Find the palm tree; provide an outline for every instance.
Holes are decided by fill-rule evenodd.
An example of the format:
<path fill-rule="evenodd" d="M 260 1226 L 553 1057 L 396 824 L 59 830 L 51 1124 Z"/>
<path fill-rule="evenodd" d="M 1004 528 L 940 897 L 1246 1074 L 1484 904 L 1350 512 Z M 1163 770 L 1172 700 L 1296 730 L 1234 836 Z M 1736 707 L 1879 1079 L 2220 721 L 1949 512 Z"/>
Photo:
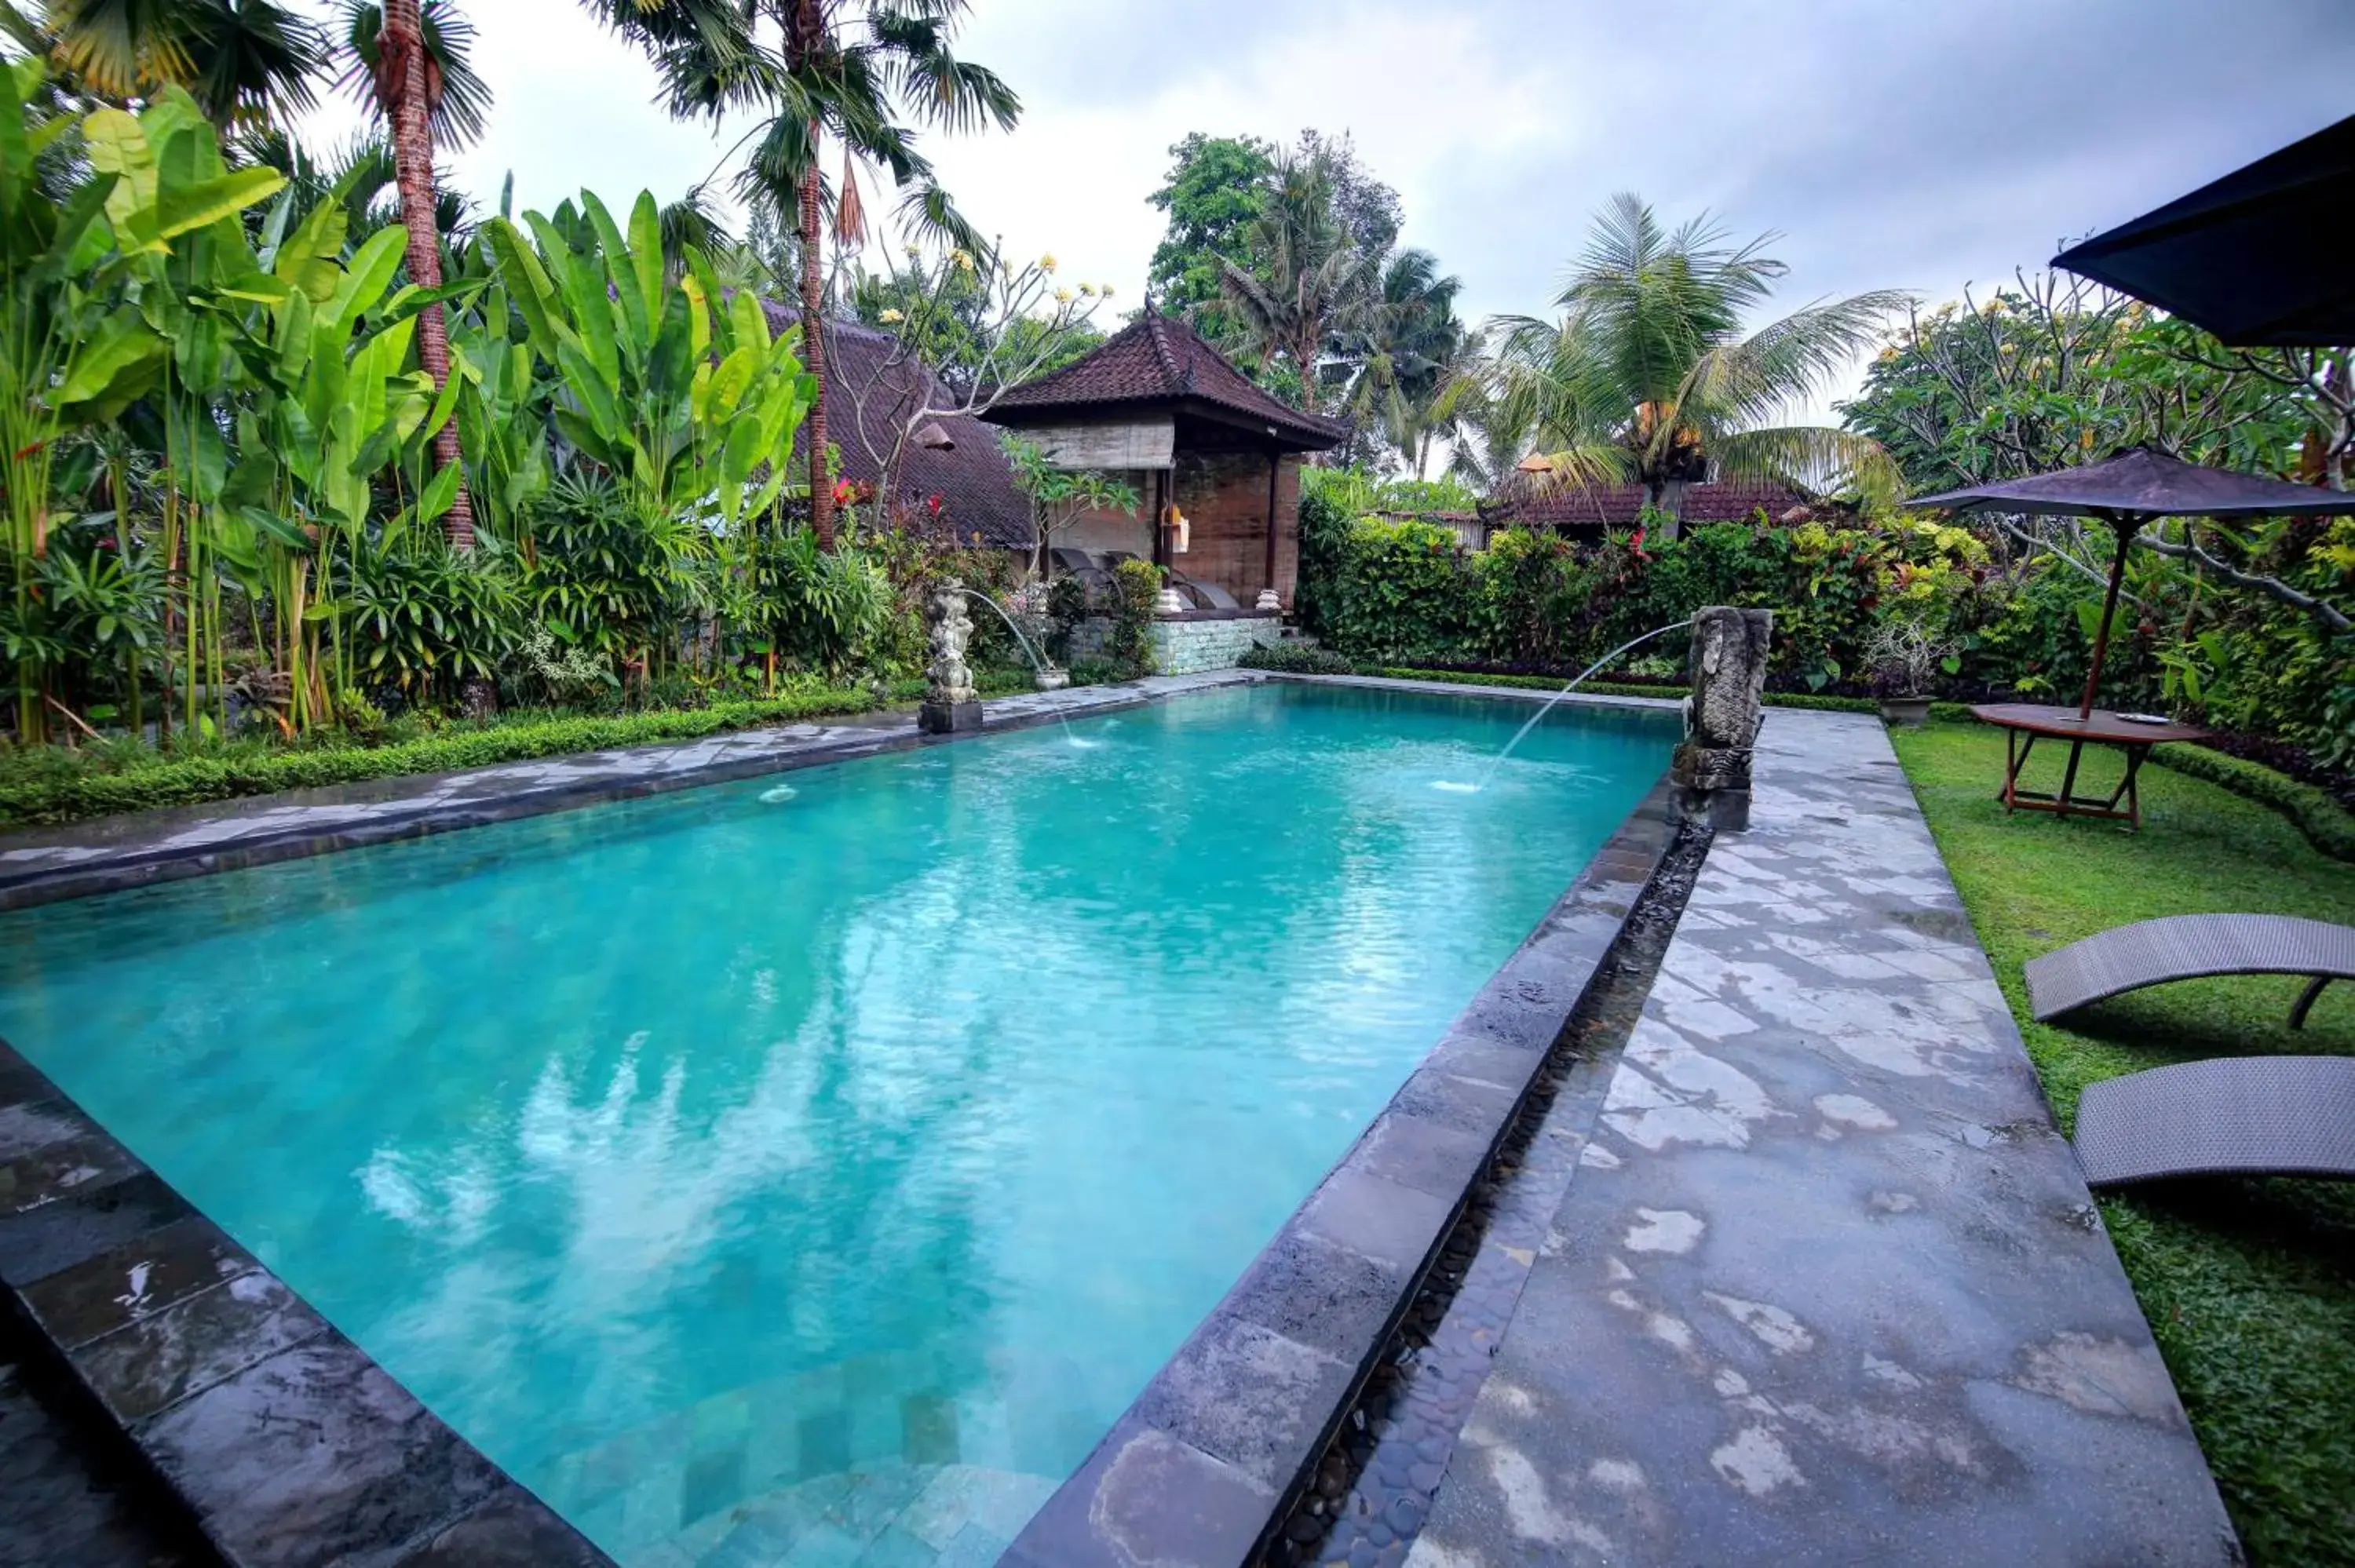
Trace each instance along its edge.
<path fill-rule="evenodd" d="M 1363 280 L 1369 262 L 1333 215 L 1329 179 L 1322 158 L 1284 157 L 1278 164 L 1265 208 L 1249 229 L 1249 253 L 1260 259 L 1257 271 L 1222 260 L 1220 287 L 1239 330 L 1229 346 L 1251 352 L 1265 361 L 1287 359 L 1299 378 L 1304 410 L 1317 413 L 1317 387 L 1329 338 L 1361 320 L 1365 307 Z"/>
<path fill-rule="evenodd" d="M 1644 485 L 1651 504 L 1676 518 L 1685 487 L 1720 472 L 1817 485 L 1838 474 L 1873 483 L 1889 478 L 1890 461 L 1876 442 L 1837 429 L 1769 423 L 1811 397 L 1876 342 L 1882 321 L 1910 302 L 1902 291 L 1876 291 L 1815 303 L 1745 334 L 1742 318 L 1767 299 L 1788 267 L 1763 254 L 1772 234 L 1732 248 L 1723 228 L 1703 216 L 1668 232 L 1640 198 L 1623 193 L 1597 216 L 1586 249 L 1556 303 L 1565 313 L 1557 323 L 1511 316 L 1497 388 L 1508 424 L 1524 429 L 1545 450 L 1546 484 L 1632 480 Z"/>
<path fill-rule="evenodd" d="M 405 257 L 411 283 L 428 291 L 440 288 L 442 278 L 434 149 L 437 133 L 446 145 L 458 145 L 481 134 L 489 103 L 488 87 L 466 65 L 473 26 L 445 0 L 343 0 L 348 66 L 339 83 L 380 114 L 390 126 L 402 217 L 409 233 Z M 474 547 L 474 514 L 464 482 L 458 423 L 452 418 L 433 437 L 436 469 L 458 469 L 460 476 L 454 499 L 442 522 L 451 545 L 463 551 Z M 419 360 L 441 393 L 450 376 L 447 328 L 438 302 L 419 313 L 416 335 Z"/>
<path fill-rule="evenodd" d="M 1358 366 L 1343 395 L 1342 407 L 1363 430 L 1379 430 L 1408 461 L 1421 478 L 1433 429 L 1433 407 L 1452 375 L 1459 373 L 1474 334 L 1453 311 L 1461 280 L 1440 274 L 1438 260 L 1425 249 L 1408 248 L 1391 256 L 1343 345 L 1343 356 Z"/>
<path fill-rule="evenodd" d="M 951 43 L 969 0 L 871 0 L 851 24 L 846 0 L 582 0 L 609 25 L 649 51 L 663 74 L 668 105 L 677 116 L 719 115 L 731 108 L 751 107 L 764 113 L 739 183 L 746 197 L 794 211 L 798 228 L 803 359 L 820 385 L 806 427 L 812 524 L 822 548 L 834 545 L 833 498 L 826 472 L 827 412 L 824 286 L 825 142 L 830 134 L 846 146 L 842 182 L 836 189 L 838 240 L 857 233 L 855 158 L 886 169 L 900 193 L 902 220 L 985 259 L 989 249 L 940 186 L 931 163 L 916 152 L 909 120 L 959 132 L 992 124 L 1010 131 L 1021 112 L 1018 97 L 994 73 L 956 58 Z"/>
<path fill-rule="evenodd" d="M 37 22 L 11 3 L 5 5 L 5 31 L 22 47 L 46 55 L 87 96 L 118 102 L 152 96 L 167 85 L 186 89 L 215 124 L 245 126 L 288 119 L 315 106 L 313 79 L 324 71 L 328 53 L 317 27 L 274 0 L 49 0 Z"/>

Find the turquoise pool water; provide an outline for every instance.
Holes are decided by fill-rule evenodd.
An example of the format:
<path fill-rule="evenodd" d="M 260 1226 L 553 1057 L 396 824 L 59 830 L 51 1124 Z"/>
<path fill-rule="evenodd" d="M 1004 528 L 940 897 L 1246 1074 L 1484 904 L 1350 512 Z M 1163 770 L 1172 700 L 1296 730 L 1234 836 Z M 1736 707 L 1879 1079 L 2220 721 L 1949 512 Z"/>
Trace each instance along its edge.
<path fill-rule="evenodd" d="M 1435 788 L 1476 777 L 1527 713 L 1519 705 L 1283 684 L 1199 694 L 1113 715 L 177 884 L 0 917 L 0 1032 L 453 1425 L 626 1563 L 687 1563 L 746 1529 L 857 1535 L 890 1514 L 911 1539 L 983 1556 L 1072 1467 L 1337 1157 L 1658 775 L 1673 736 L 1655 717 L 1561 707 L 1480 794 Z"/>

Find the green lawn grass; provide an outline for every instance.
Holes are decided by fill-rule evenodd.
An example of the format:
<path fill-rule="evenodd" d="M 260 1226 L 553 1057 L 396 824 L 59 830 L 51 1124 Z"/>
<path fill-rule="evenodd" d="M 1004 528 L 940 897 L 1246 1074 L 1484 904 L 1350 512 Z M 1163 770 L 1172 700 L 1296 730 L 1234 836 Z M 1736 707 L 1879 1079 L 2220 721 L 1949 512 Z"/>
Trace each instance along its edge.
<path fill-rule="evenodd" d="M 2143 829 L 2026 812 L 2008 818 L 1997 799 L 2005 747 L 1999 733 L 1971 724 L 1936 724 L 1894 736 L 1898 752 L 2023 1033 L 2057 1118 L 2067 1131 L 2086 1083 L 2169 1062 L 2241 1054 L 2355 1051 L 2355 985 L 2327 990 L 2302 1033 L 2284 1025 L 2302 981 L 2283 978 L 2212 979 L 2161 987 L 2094 1006 L 2060 1027 L 2030 1022 L 2020 966 L 2029 958 L 2110 926 L 2173 913 L 2277 911 L 2355 924 L 2355 866 L 2327 859 L 2275 811 L 2202 780 L 2151 768 L 2142 772 Z M 2105 1217 L 2251 1557 L 2260 1564 L 2355 1563 L 2355 1187 L 2286 1181 L 2197 1181 L 2103 1198 Z M 2080 779 L 2105 795 L 2119 775 L 2115 754 L 2104 753 Z"/>

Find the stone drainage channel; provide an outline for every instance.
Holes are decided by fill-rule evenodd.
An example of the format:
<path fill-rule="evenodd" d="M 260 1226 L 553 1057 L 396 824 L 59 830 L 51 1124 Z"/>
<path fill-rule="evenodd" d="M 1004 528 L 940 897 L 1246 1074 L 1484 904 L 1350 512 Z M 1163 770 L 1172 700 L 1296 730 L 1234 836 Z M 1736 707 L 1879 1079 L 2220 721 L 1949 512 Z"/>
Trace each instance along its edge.
<path fill-rule="evenodd" d="M 1592 1131 L 1622 1050 L 1642 1011 L 1713 834 L 1705 825 L 1687 824 L 1663 857 L 1597 973 L 1571 1014 L 1518 1115 L 1357 1398 L 1259 1560 L 1263 1568 L 1348 1563 L 1353 1568 L 1396 1568 L 1430 1510 L 1452 1455 Z"/>

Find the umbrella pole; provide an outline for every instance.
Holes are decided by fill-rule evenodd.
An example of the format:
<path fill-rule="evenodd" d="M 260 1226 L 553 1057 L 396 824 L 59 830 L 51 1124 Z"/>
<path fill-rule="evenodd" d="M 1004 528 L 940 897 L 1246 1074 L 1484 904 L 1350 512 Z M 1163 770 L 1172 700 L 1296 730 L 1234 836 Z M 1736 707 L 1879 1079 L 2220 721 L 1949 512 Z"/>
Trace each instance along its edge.
<path fill-rule="evenodd" d="M 2109 518 L 2116 534 L 2116 546 L 2094 646 L 2088 677 L 2080 710 L 2080 721 L 2089 719 L 2094 708 L 2127 556 L 2134 536 L 2144 520 L 2128 514 Z"/>

